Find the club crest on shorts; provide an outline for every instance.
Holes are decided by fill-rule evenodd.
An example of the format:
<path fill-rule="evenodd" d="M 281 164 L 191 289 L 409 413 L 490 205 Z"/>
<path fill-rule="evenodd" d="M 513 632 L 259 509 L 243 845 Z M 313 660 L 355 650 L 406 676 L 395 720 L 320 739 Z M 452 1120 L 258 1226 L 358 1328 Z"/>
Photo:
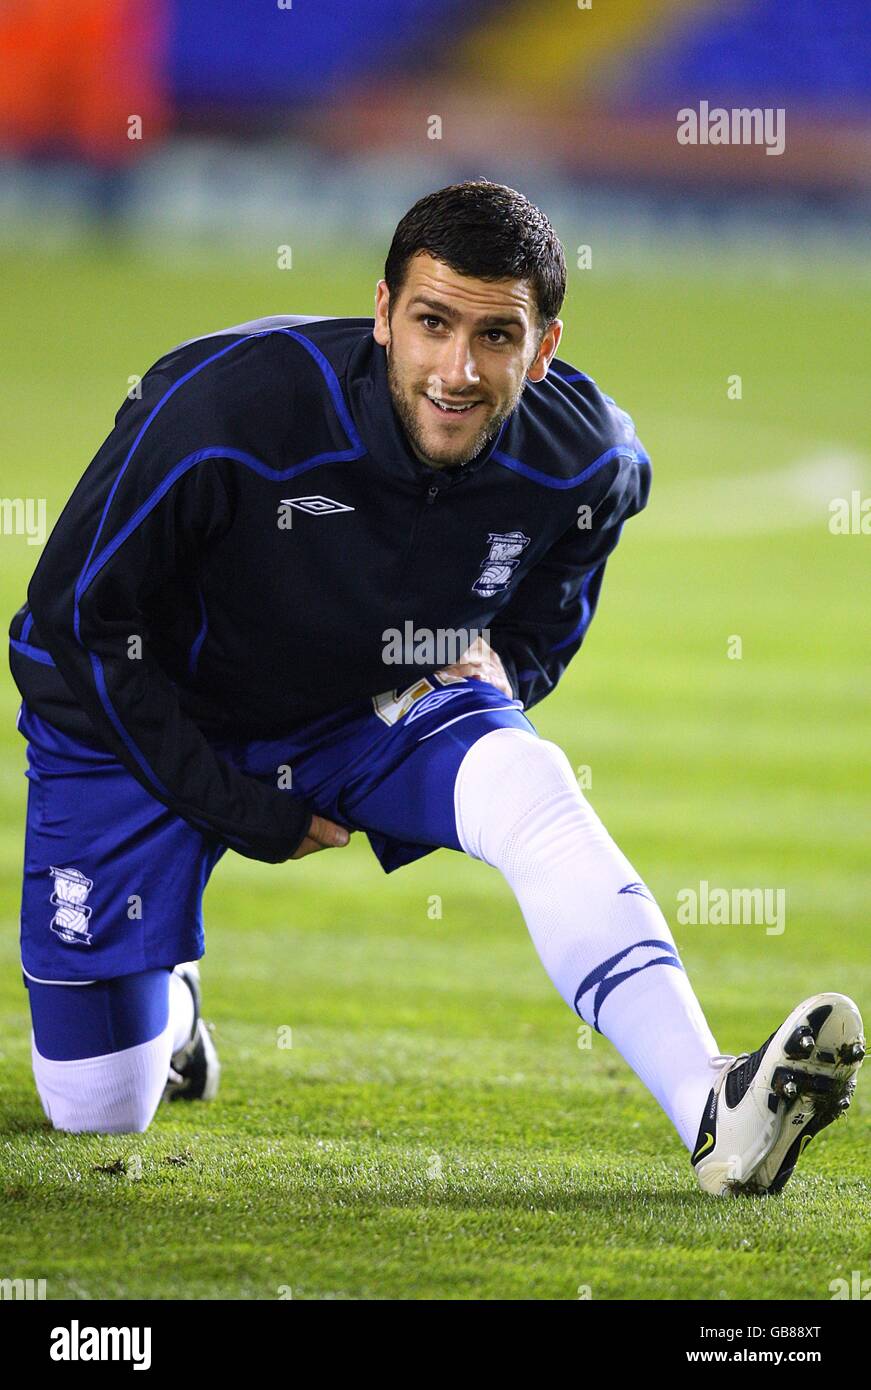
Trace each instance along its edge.
<path fill-rule="evenodd" d="M 49 900 L 57 909 L 49 928 L 66 944 L 90 944 L 92 940 L 88 927 L 92 909 L 86 905 L 87 898 L 93 886 L 93 882 L 77 869 L 59 869 L 51 866 L 50 871 L 54 881 L 54 889 Z"/>
<path fill-rule="evenodd" d="M 488 598 L 506 587 L 515 569 L 519 563 L 519 557 L 524 548 L 530 543 L 530 538 L 520 531 L 513 531 L 508 533 L 489 533 L 488 542 L 490 549 L 482 564 L 481 573 L 472 588 L 479 596 Z"/>

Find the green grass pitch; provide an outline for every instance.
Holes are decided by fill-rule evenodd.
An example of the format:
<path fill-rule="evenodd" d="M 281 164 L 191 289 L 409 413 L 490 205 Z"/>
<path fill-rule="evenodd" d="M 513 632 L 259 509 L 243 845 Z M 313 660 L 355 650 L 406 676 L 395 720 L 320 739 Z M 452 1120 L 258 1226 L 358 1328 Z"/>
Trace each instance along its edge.
<path fill-rule="evenodd" d="M 603 1037 L 580 1049 L 576 1023 L 543 974 L 512 895 L 498 873 L 445 849 L 387 878 L 358 834 L 349 848 L 274 867 L 226 855 L 206 894 L 205 1001 L 225 1067 L 216 1105 L 163 1107 L 147 1136 L 63 1138 L 47 1128 L 31 1081 L 26 1001 L 16 961 L 24 796 L 24 743 L 13 726 L 19 700 L 7 670 L 0 689 L 0 1277 L 47 1278 L 49 1298 L 360 1298 L 829 1299 L 832 1279 L 871 1275 L 871 1079 L 865 1078 L 849 1116 L 814 1143 L 781 1199 L 732 1202 L 703 1197 L 667 1118 Z M 802 996 L 824 988 L 849 992 L 871 1014 L 869 934 L 868 536 L 830 534 L 827 501 L 858 477 L 868 495 L 867 338 L 871 288 L 836 272 L 755 279 L 701 266 L 658 276 L 649 262 L 644 274 L 573 272 L 563 352 L 631 411 L 655 463 L 651 507 L 625 528 L 589 638 L 556 694 L 531 713 L 537 728 L 592 773 L 588 796 L 662 906 L 722 1050 L 754 1049 Z M 51 523 L 101 440 L 131 378 L 174 342 L 243 319 L 273 312 L 368 314 L 379 255 L 346 253 L 286 272 L 96 252 L 3 256 L 3 495 L 47 497 Z M 676 893 L 705 880 L 714 885 L 786 889 L 786 930 L 777 936 L 758 926 L 677 925 Z M 0 593 L 8 622 L 40 552 L 19 536 L 3 535 Z M 730 375 L 741 375 L 741 400 L 728 398 Z M 741 660 L 726 656 L 730 637 L 742 638 Z"/>

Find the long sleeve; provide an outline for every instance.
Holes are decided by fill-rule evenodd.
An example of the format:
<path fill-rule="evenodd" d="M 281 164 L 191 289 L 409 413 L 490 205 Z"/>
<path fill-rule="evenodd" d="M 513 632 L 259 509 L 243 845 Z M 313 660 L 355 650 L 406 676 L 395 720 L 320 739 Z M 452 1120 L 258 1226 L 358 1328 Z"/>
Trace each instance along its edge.
<path fill-rule="evenodd" d="M 607 559 L 617 545 L 624 522 L 647 504 L 651 475 L 650 460 L 638 441 L 610 466 L 614 476 L 607 491 L 594 508 L 589 528 L 582 524 L 586 518 L 581 515 L 522 580 L 513 596 L 490 624 L 490 644 L 501 659 L 516 696 L 528 709 L 536 704 L 554 689 L 569 663 L 582 644 L 597 607 Z"/>
<path fill-rule="evenodd" d="M 80 481 L 51 534 L 30 584 L 27 597 L 39 636 L 103 742 L 151 795 L 205 834 L 217 838 L 248 857 L 276 863 L 291 857 L 310 825 L 311 809 L 297 796 L 244 775 L 215 753 L 205 736 L 181 708 L 175 684 L 156 659 L 147 617 L 149 597 L 168 583 L 195 584 L 197 554 L 228 525 L 231 505 L 215 416 L 214 388 L 184 391 L 184 401 L 168 379 L 152 371 L 144 380 L 142 400 L 124 402 L 114 429 Z"/>

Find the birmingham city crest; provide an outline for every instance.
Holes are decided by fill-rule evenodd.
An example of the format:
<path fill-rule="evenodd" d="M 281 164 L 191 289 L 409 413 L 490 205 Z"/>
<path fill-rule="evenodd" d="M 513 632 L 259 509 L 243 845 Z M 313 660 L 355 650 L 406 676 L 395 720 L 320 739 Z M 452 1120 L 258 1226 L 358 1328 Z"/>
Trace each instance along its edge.
<path fill-rule="evenodd" d="M 530 542 L 530 538 L 519 530 L 506 533 L 492 533 L 488 534 L 489 553 L 482 563 L 481 573 L 473 586 L 473 591 L 482 597 L 488 598 L 505 588 L 518 564 L 521 553 Z"/>
<path fill-rule="evenodd" d="M 87 898 L 93 886 L 93 882 L 77 869 L 59 869 L 51 866 L 50 872 L 54 880 L 54 889 L 49 900 L 57 909 L 49 927 L 66 944 L 90 944 L 93 938 L 88 929 L 92 909 L 86 905 Z"/>

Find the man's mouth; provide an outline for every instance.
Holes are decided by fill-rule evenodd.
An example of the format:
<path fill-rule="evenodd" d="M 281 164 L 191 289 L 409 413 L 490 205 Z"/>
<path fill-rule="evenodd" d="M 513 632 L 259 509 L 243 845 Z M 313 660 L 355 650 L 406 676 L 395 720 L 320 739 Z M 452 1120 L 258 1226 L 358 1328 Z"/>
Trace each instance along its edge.
<path fill-rule="evenodd" d="M 478 400 L 470 401 L 451 402 L 442 398 L 437 398 L 425 392 L 427 401 L 443 415 L 464 415 L 483 403 Z"/>

